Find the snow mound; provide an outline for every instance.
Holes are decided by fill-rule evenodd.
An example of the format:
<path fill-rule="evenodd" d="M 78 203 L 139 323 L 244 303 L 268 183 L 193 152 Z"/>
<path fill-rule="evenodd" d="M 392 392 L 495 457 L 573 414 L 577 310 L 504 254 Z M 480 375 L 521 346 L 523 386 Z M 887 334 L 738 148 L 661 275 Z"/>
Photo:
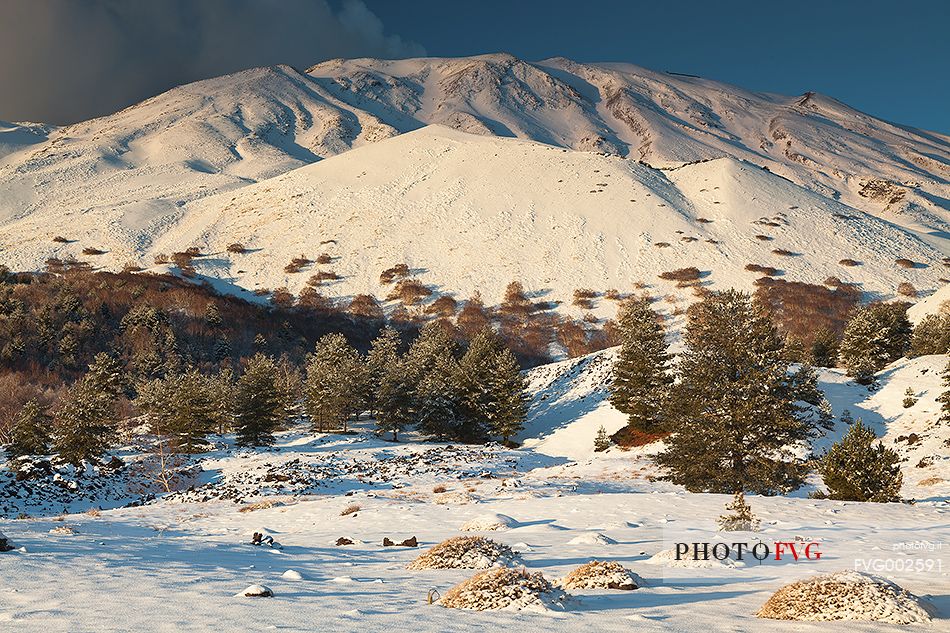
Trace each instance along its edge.
<path fill-rule="evenodd" d="M 568 541 L 568 544 L 573 545 L 610 545 L 617 544 L 615 540 L 602 534 L 595 532 L 589 532 L 577 536 Z"/>
<path fill-rule="evenodd" d="M 484 569 L 498 565 L 508 565 L 517 561 L 519 555 L 507 546 L 483 537 L 471 536 L 451 538 L 436 545 L 422 554 L 407 565 L 407 569 L 415 570 L 426 569 Z"/>
<path fill-rule="evenodd" d="M 273 597 L 274 595 L 273 591 L 269 587 L 262 585 L 250 585 L 234 597 Z"/>
<path fill-rule="evenodd" d="M 634 590 L 644 585 L 643 579 L 623 566 L 617 561 L 600 561 L 594 560 L 577 568 L 571 572 L 560 581 L 560 586 L 566 589 L 605 589 Z"/>
<path fill-rule="evenodd" d="M 281 577 L 286 580 L 295 581 L 299 581 L 304 580 L 304 576 L 299 572 L 293 569 L 289 569 L 283 573 Z"/>
<path fill-rule="evenodd" d="M 507 515 L 499 514 L 485 514 L 474 518 L 468 521 L 461 526 L 461 531 L 495 531 L 507 529 L 516 524 L 516 521 Z"/>
<path fill-rule="evenodd" d="M 525 570 L 499 568 L 482 572 L 450 589 L 439 602 L 443 607 L 478 610 L 493 610 L 497 609 L 516 610 L 528 609 L 533 610 L 563 609 L 563 602 L 570 596 L 558 589 L 539 572 L 529 573 Z"/>
<path fill-rule="evenodd" d="M 670 567 L 707 568 L 730 567 L 744 567 L 745 563 L 736 559 L 730 549 L 730 556 L 722 560 L 715 559 L 710 553 L 709 560 L 699 559 L 693 559 L 690 552 L 682 556 L 680 560 L 677 560 L 675 548 L 670 548 L 657 553 L 644 562 L 654 565 L 659 565 Z"/>
<path fill-rule="evenodd" d="M 930 622 L 931 617 L 922 601 L 897 585 L 883 578 L 855 571 L 848 570 L 818 576 L 787 585 L 779 589 L 763 606 L 756 615 L 761 618 L 784 620 L 826 621 L 841 620 L 876 621 L 898 624 Z"/>

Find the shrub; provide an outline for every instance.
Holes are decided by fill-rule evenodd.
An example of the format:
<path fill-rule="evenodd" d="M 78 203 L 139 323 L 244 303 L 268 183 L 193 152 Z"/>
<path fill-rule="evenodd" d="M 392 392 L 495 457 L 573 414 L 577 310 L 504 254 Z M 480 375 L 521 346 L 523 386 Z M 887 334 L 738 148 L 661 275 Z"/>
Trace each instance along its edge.
<path fill-rule="evenodd" d="M 600 561 L 594 560 L 573 570 L 561 580 L 560 586 L 566 589 L 600 589 L 633 590 L 638 589 L 643 583 L 641 578 L 615 561 Z"/>
<path fill-rule="evenodd" d="M 159 254 L 154 255 L 153 260 L 154 264 L 161 265 L 169 263 L 169 258 L 166 254 L 162 253 L 157 253 Z"/>
<path fill-rule="evenodd" d="M 291 261 L 284 269 L 286 273 L 295 273 L 300 272 L 302 268 L 312 263 L 311 260 L 303 255 L 299 255 L 291 260 Z"/>
<path fill-rule="evenodd" d="M 750 263 L 745 266 L 746 271 L 761 273 L 768 276 L 776 276 L 781 274 L 781 271 L 777 268 Z"/>
<path fill-rule="evenodd" d="M 784 256 L 793 256 L 797 254 L 792 251 L 782 248 L 772 249 L 772 253 L 777 255 Z"/>
<path fill-rule="evenodd" d="M 439 297 L 430 305 L 426 307 L 425 312 L 428 314 L 444 318 L 448 318 L 452 317 L 456 314 L 458 303 L 452 296 L 444 295 Z"/>
<path fill-rule="evenodd" d="M 697 281 L 701 278 L 702 274 L 698 268 L 694 267 L 688 267 L 662 273 L 658 277 L 664 280 L 684 282 Z"/>
<path fill-rule="evenodd" d="M 853 267 L 860 266 L 861 262 L 860 261 L 848 258 L 839 260 L 839 264 L 844 266 Z"/>
<path fill-rule="evenodd" d="M 912 260 L 905 258 L 899 258 L 894 261 L 898 266 L 906 269 L 910 269 L 917 268 L 918 264 Z"/>
<path fill-rule="evenodd" d="M 85 255 L 100 255 L 105 254 L 106 251 L 93 247 L 85 247 L 81 252 Z"/>
<path fill-rule="evenodd" d="M 758 531 L 760 525 L 760 521 L 753 513 L 742 492 L 739 492 L 734 495 L 733 501 L 725 506 L 728 514 L 722 515 L 717 519 L 717 526 L 720 531 Z"/>
<path fill-rule="evenodd" d="M 667 248 L 671 246 L 671 244 L 667 242 L 657 242 L 653 245 L 658 248 Z"/>
<path fill-rule="evenodd" d="M 58 235 L 54 237 L 53 236 L 52 241 L 58 243 L 69 243 L 70 240 L 62 236 Z"/>
<path fill-rule="evenodd" d="M 347 312 L 355 316 L 372 320 L 381 320 L 385 317 L 383 310 L 376 298 L 372 295 L 366 294 L 358 294 L 353 297 L 347 308 Z"/>
<path fill-rule="evenodd" d="M 340 512 L 340 516 L 345 516 L 357 513 L 362 507 L 358 504 L 351 504 L 346 507 Z"/>
<path fill-rule="evenodd" d="M 761 234 L 758 234 L 754 236 L 756 240 L 763 241 L 770 241 L 774 239 L 770 236 L 765 235 Z"/>
<path fill-rule="evenodd" d="M 331 263 L 333 258 L 327 253 L 321 253 L 317 258 L 316 262 L 321 265 L 325 265 Z"/>
<path fill-rule="evenodd" d="M 594 305 L 592 300 L 598 295 L 595 291 L 585 288 L 579 288 L 574 290 L 572 303 L 576 306 L 585 309 L 592 309 Z"/>
<path fill-rule="evenodd" d="M 439 602 L 444 607 L 476 610 L 513 609 L 534 608 L 560 605 L 568 596 L 563 592 L 556 589 L 540 572 L 530 573 L 525 570 L 516 570 L 500 568 L 482 572 L 450 589 Z"/>
<path fill-rule="evenodd" d="M 243 244 L 239 243 L 232 243 L 227 246 L 226 249 L 227 252 L 235 254 L 241 254 L 245 253 L 247 249 Z"/>
<path fill-rule="evenodd" d="M 701 217 L 699 217 L 695 219 L 697 222 L 705 224 L 711 223 L 714 221 L 713 220 Z"/>
<path fill-rule="evenodd" d="M 821 461 L 819 468 L 824 483 L 828 490 L 828 498 L 836 500 L 871 502 L 886 502 L 899 501 L 902 481 L 898 453 L 885 447 L 878 441 L 874 432 L 858 418 L 840 442 L 834 444 Z"/>
<path fill-rule="evenodd" d="M 898 285 L 897 292 L 902 295 L 913 298 L 917 296 L 917 291 L 915 287 L 911 283 L 907 282 L 903 282 Z"/>
<path fill-rule="evenodd" d="M 451 538 L 436 545 L 422 554 L 407 565 L 407 569 L 413 570 L 428 569 L 486 569 L 497 564 L 504 565 L 512 564 L 518 560 L 518 555 L 509 547 L 482 536 L 460 536 Z"/>
<path fill-rule="evenodd" d="M 394 288 L 387 296 L 387 300 L 399 300 L 406 305 L 415 305 L 419 303 L 424 299 L 432 294 L 432 291 L 423 284 L 418 279 L 401 279 L 396 284 Z"/>
<path fill-rule="evenodd" d="M 398 278 L 403 278 L 408 276 L 410 271 L 408 265 L 401 263 L 383 271 L 380 276 L 380 283 L 385 284 L 393 283 Z"/>

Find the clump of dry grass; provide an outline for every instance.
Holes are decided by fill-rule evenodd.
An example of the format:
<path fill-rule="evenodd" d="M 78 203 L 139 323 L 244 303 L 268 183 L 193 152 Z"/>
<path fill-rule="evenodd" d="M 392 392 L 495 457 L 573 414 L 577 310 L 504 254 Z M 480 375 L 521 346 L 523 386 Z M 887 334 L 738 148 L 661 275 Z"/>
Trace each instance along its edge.
<path fill-rule="evenodd" d="M 82 249 L 82 254 L 87 255 L 100 255 L 105 254 L 106 251 L 93 247 L 86 247 Z"/>
<path fill-rule="evenodd" d="M 434 486 L 432 490 L 433 493 L 438 494 L 447 492 L 447 488 L 444 484 L 441 484 Z"/>
<path fill-rule="evenodd" d="M 258 502 L 247 504 L 238 509 L 239 512 L 246 513 L 272 508 L 280 505 L 280 501 L 276 499 L 266 499 Z"/>
<path fill-rule="evenodd" d="M 579 288 L 574 290 L 573 295 L 573 305 L 589 310 L 593 308 L 593 300 L 597 295 L 596 291 L 586 288 Z"/>
<path fill-rule="evenodd" d="M 284 269 L 286 273 L 296 273 L 301 271 L 306 266 L 312 263 L 312 260 L 303 255 L 299 255 L 291 260 L 291 261 Z"/>
<path fill-rule="evenodd" d="M 451 538 L 432 547 L 407 565 L 407 569 L 413 570 L 428 569 L 485 569 L 497 565 L 510 565 L 518 560 L 518 554 L 509 547 L 486 538 L 478 536 L 461 536 Z"/>
<path fill-rule="evenodd" d="M 768 276 L 774 276 L 779 275 L 781 271 L 777 268 L 751 263 L 745 266 L 746 271 L 762 273 Z"/>
<path fill-rule="evenodd" d="M 844 266 L 853 267 L 860 266 L 862 262 L 849 258 L 844 258 L 839 261 L 839 264 Z"/>
<path fill-rule="evenodd" d="M 907 269 L 911 269 L 915 268 L 919 265 L 912 260 L 905 258 L 898 258 L 895 260 L 895 264 L 900 267 Z"/>
<path fill-rule="evenodd" d="M 658 248 L 667 248 L 671 246 L 671 244 L 667 242 L 657 242 L 653 245 Z"/>
<path fill-rule="evenodd" d="M 914 285 L 908 282 L 903 282 L 898 285 L 897 290 L 898 293 L 904 296 L 910 297 L 912 298 L 917 297 L 918 293 Z"/>
<path fill-rule="evenodd" d="M 380 275 L 380 283 L 387 284 L 393 283 L 398 278 L 403 278 L 408 276 L 410 272 L 408 265 L 403 263 L 400 263 L 383 271 Z"/>
<path fill-rule="evenodd" d="M 361 510 L 361 506 L 358 504 L 350 504 L 345 508 L 341 511 L 340 516 L 345 516 L 349 515 L 354 514 L 360 510 Z"/>
<path fill-rule="evenodd" d="M 443 607 L 478 610 L 541 608 L 561 607 L 563 602 L 569 598 L 567 594 L 553 586 L 540 572 L 530 573 L 525 570 L 517 570 L 501 568 L 482 572 L 450 589 L 439 602 Z"/>
<path fill-rule="evenodd" d="M 233 243 L 226 246 L 226 251 L 233 254 L 242 254 L 247 251 L 246 247 L 240 243 Z"/>
<path fill-rule="evenodd" d="M 790 250 L 782 248 L 777 248 L 772 250 L 772 253 L 777 255 L 784 256 L 793 256 L 797 254 Z"/>
<path fill-rule="evenodd" d="M 770 241 L 774 239 L 770 236 L 762 234 L 758 234 L 754 236 L 756 240 L 763 241 Z"/>
<path fill-rule="evenodd" d="M 566 589 L 603 589 L 634 590 L 642 586 L 643 582 L 641 578 L 615 561 L 600 561 L 594 560 L 575 569 L 562 579 L 559 584 Z"/>

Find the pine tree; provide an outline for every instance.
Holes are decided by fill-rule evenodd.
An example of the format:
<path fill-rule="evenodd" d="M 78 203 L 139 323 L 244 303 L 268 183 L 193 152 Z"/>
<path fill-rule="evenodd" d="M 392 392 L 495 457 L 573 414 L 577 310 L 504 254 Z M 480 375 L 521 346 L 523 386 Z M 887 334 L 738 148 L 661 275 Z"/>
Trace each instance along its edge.
<path fill-rule="evenodd" d="M 282 421 L 281 426 L 293 421 L 299 417 L 301 404 L 301 398 L 304 391 L 303 380 L 297 367 L 284 355 L 277 364 L 277 379 L 276 383 L 282 410 Z"/>
<path fill-rule="evenodd" d="M 490 431 L 493 435 L 501 438 L 505 445 L 524 428 L 528 407 L 526 397 L 527 385 L 513 354 L 508 348 L 500 350 L 494 360 L 494 371 L 490 378 L 488 388 L 494 399 L 492 407 L 488 411 L 487 419 Z"/>
<path fill-rule="evenodd" d="M 236 384 L 234 396 L 235 426 L 237 430 L 237 443 L 243 446 L 259 446 L 272 444 L 274 440 L 273 434 L 284 422 L 284 405 L 278 385 L 278 371 L 273 359 L 259 352 L 248 360 L 244 372 Z"/>
<path fill-rule="evenodd" d="M 496 359 L 502 348 L 502 344 L 494 329 L 487 327 L 479 331 L 471 341 L 467 350 L 459 363 L 460 408 L 462 416 L 458 439 L 467 442 L 482 442 L 487 438 L 491 430 L 489 421 L 496 401 L 490 387 L 495 371 Z"/>
<path fill-rule="evenodd" d="M 234 429 L 234 407 L 235 385 L 234 372 L 230 367 L 226 367 L 212 378 L 213 407 L 212 416 L 214 420 L 216 432 L 221 435 Z"/>
<path fill-rule="evenodd" d="M 32 455 L 48 455 L 50 442 L 49 430 L 51 419 L 47 412 L 35 400 L 31 400 L 22 407 L 13 424 L 11 441 L 6 450 L 9 458 Z"/>
<path fill-rule="evenodd" d="M 124 394 L 126 387 L 125 373 L 121 363 L 114 357 L 104 352 L 99 352 L 94 358 L 83 378 L 91 388 L 115 399 Z"/>
<path fill-rule="evenodd" d="M 862 309 L 847 323 L 839 350 L 839 360 L 860 385 L 873 383 L 875 373 L 902 356 L 907 350 L 910 343 L 912 328 L 906 315 L 906 304 L 892 304 L 876 303 Z"/>
<path fill-rule="evenodd" d="M 941 415 L 939 419 L 939 422 L 950 425 L 950 364 L 949 362 L 942 375 L 943 380 L 942 384 L 945 389 L 941 395 L 937 399 L 940 404 L 941 402 Z"/>
<path fill-rule="evenodd" d="M 594 452 L 602 452 L 607 450 L 610 446 L 610 441 L 605 428 L 602 424 L 599 428 L 594 441 Z"/>
<path fill-rule="evenodd" d="M 829 490 L 828 498 L 839 500 L 883 502 L 899 501 L 902 476 L 899 465 L 899 457 L 896 452 L 883 446 L 877 439 L 875 433 L 858 419 L 841 441 L 835 444 L 823 458 L 819 469 L 825 485 Z"/>
<path fill-rule="evenodd" d="M 393 441 L 398 441 L 398 433 L 410 427 L 414 420 L 414 387 L 410 380 L 406 359 L 401 359 L 388 367 L 382 378 L 379 390 L 378 403 L 377 426 L 380 431 L 392 433 Z"/>
<path fill-rule="evenodd" d="M 342 334 L 327 334 L 319 340 L 308 364 L 305 393 L 306 399 L 305 406 L 315 432 L 323 432 L 330 429 L 345 428 L 346 420 L 353 414 L 358 412 L 361 403 L 364 367 L 359 353 L 351 347 Z"/>
<path fill-rule="evenodd" d="M 669 373 L 671 359 L 659 315 L 651 309 L 647 299 L 637 299 L 628 303 L 622 309 L 617 323 L 621 344 L 619 356 L 613 368 L 610 402 L 617 409 L 628 416 L 628 424 L 632 430 L 644 433 L 656 431 L 664 421 L 669 402 L 669 395 L 672 378 Z"/>
<path fill-rule="evenodd" d="M 442 440 L 458 436 L 460 419 L 459 407 L 459 369 L 457 361 L 447 354 L 438 360 L 432 370 L 425 375 L 417 387 L 414 399 L 417 407 L 416 416 L 419 431 L 426 435 Z"/>
<path fill-rule="evenodd" d="M 400 334 L 392 327 L 385 327 L 373 341 L 366 358 L 365 385 L 365 392 L 364 397 L 370 413 L 375 415 L 377 408 L 380 387 L 383 378 L 389 367 L 393 365 L 398 361 L 401 342 Z"/>
<path fill-rule="evenodd" d="M 746 502 L 744 492 L 737 492 L 734 496 L 732 502 L 726 505 L 727 514 L 720 516 L 717 521 L 717 526 L 720 531 L 758 531 L 760 525 L 760 521 L 753 513 L 750 505 Z"/>
<path fill-rule="evenodd" d="M 810 363 L 816 366 L 829 368 L 837 366 L 838 356 L 838 349 L 839 343 L 837 335 L 830 328 L 821 328 L 816 331 L 812 344 L 810 352 Z"/>
<path fill-rule="evenodd" d="M 681 379 L 673 391 L 674 406 L 669 428 L 673 433 L 667 440 L 667 450 L 656 457 L 658 464 L 669 471 L 667 478 L 695 492 L 703 491 L 733 493 L 747 490 L 763 494 L 773 494 L 794 489 L 801 485 L 804 468 L 789 452 L 788 447 L 807 438 L 813 426 L 801 418 L 795 403 L 797 398 L 783 358 L 783 342 L 766 313 L 747 294 L 731 290 L 713 294 L 691 308 L 685 335 L 686 348 L 681 357 L 680 367 Z"/>
<path fill-rule="evenodd" d="M 192 369 L 182 375 L 175 375 L 152 381 L 140 387 L 136 405 L 148 414 L 154 435 L 168 439 L 175 450 L 187 453 L 196 453 L 205 449 L 208 435 L 216 429 L 217 421 L 215 414 L 217 404 L 214 380 Z"/>
<path fill-rule="evenodd" d="M 854 420 L 851 413 L 849 409 L 843 409 L 840 419 L 843 425 L 850 427 L 854 424 Z"/>
<path fill-rule="evenodd" d="M 939 313 L 925 316 L 914 328 L 910 346 L 909 355 L 915 356 L 945 354 L 950 354 L 950 303 L 945 302 Z"/>
<path fill-rule="evenodd" d="M 63 397 L 55 417 L 55 427 L 54 447 L 61 460 L 79 467 L 83 461 L 90 461 L 105 453 L 115 438 L 115 427 L 114 422 L 116 399 L 113 394 L 103 390 L 98 380 L 87 380 L 84 376 L 71 386 Z"/>

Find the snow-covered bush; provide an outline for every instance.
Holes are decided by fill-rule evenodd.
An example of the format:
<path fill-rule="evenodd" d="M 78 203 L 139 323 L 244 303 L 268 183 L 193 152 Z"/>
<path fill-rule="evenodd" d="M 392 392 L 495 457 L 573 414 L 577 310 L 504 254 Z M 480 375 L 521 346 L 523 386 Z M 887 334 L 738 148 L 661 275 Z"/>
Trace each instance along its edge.
<path fill-rule="evenodd" d="M 516 523 L 511 517 L 501 514 L 486 514 L 474 518 L 468 521 L 461 526 L 461 531 L 493 531 L 504 530 L 509 528 Z"/>
<path fill-rule="evenodd" d="M 920 599 L 888 580 L 868 574 L 849 570 L 814 577 L 787 585 L 778 590 L 765 604 L 756 615 L 761 618 L 787 620 L 826 621 L 841 620 L 878 621 L 896 624 L 903 624 L 927 622 L 931 617 L 926 606 Z"/>
<path fill-rule="evenodd" d="M 515 610 L 560 608 L 569 595 L 553 586 L 540 572 L 529 573 L 525 570 L 517 570 L 501 568 L 482 572 L 450 589 L 439 602 L 443 607 L 478 610 L 505 609 Z"/>
<path fill-rule="evenodd" d="M 560 586 L 566 589 L 608 589 L 633 590 L 643 586 L 643 579 L 623 566 L 617 561 L 599 561 L 595 560 L 577 568 L 571 572 L 560 581 Z"/>
<path fill-rule="evenodd" d="M 518 560 L 518 555 L 507 546 L 483 537 L 469 536 L 471 537 L 454 537 L 436 545 L 422 554 L 407 565 L 407 569 L 415 570 L 426 569 L 486 569 L 495 565 L 510 565 Z"/>

